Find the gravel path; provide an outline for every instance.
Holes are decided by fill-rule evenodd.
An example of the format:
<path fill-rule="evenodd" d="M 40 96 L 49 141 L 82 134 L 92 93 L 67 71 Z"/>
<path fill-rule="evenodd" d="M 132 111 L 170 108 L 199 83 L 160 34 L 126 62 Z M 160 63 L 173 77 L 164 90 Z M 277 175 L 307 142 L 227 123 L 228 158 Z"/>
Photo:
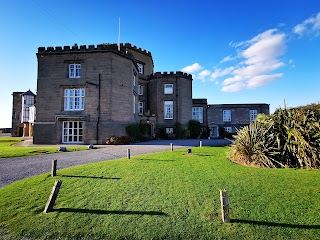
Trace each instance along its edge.
<path fill-rule="evenodd" d="M 52 160 L 57 159 L 58 161 L 57 168 L 60 169 L 78 165 L 115 159 L 126 157 L 128 147 L 130 150 L 131 156 L 163 151 L 170 150 L 170 143 L 173 143 L 174 148 L 179 148 L 191 146 L 199 146 L 199 140 L 162 140 L 160 141 L 153 141 L 132 145 L 104 145 L 96 149 L 84 151 L 70 152 L 64 152 L 52 154 L 23 157 L 0 159 L 0 188 L 1 188 L 13 182 L 23 179 L 49 172 L 51 169 Z M 227 140 L 203 140 L 202 142 L 203 146 L 210 146 L 225 145 L 229 143 Z"/>

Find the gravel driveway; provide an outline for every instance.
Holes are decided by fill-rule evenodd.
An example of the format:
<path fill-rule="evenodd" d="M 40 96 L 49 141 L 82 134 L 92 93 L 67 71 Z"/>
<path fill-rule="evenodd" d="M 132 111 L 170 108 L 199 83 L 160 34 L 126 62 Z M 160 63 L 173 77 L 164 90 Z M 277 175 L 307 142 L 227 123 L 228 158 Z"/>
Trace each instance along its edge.
<path fill-rule="evenodd" d="M 84 151 L 70 152 L 65 152 L 43 155 L 10 158 L 4 159 L 0 159 L 0 188 L 1 188 L 13 182 L 23 179 L 49 172 L 51 171 L 52 160 L 56 159 L 58 160 L 57 167 L 59 169 L 65 168 L 73 166 L 115 159 L 126 157 L 128 147 L 130 150 L 131 156 L 163 151 L 170 150 L 170 143 L 173 143 L 174 148 L 181 148 L 186 147 L 199 146 L 199 140 L 156 140 L 133 145 L 103 145 L 96 149 Z M 207 140 L 202 140 L 202 146 L 212 146 L 225 145 L 231 142 L 224 140 Z"/>

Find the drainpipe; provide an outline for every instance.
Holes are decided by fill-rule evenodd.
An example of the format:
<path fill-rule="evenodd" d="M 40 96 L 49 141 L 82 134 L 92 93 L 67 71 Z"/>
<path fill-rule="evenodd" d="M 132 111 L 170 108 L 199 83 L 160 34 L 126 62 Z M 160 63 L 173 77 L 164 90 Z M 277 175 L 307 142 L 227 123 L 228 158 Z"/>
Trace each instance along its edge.
<path fill-rule="evenodd" d="M 98 92 L 98 110 L 97 108 L 98 112 L 97 120 L 96 133 L 96 141 L 98 145 L 99 137 L 99 130 L 100 114 L 100 105 L 101 99 L 100 101 L 101 89 L 101 76 L 99 72 L 99 77 Z"/>

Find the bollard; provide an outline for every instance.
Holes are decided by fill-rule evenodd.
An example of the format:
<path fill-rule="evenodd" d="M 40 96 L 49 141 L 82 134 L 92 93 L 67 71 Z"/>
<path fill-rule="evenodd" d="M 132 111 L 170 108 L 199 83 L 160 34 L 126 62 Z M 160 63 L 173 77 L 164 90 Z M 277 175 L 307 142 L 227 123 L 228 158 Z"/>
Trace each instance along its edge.
<path fill-rule="evenodd" d="M 60 189 L 62 182 L 61 180 L 59 180 L 55 181 L 55 182 L 50 195 L 46 204 L 44 211 L 44 213 L 47 213 L 52 211 Z"/>
<path fill-rule="evenodd" d="M 200 141 L 200 149 L 202 146 L 202 141 Z"/>
<path fill-rule="evenodd" d="M 190 149 L 188 149 L 187 152 L 189 154 L 191 154 L 192 150 Z"/>
<path fill-rule="evenodd" d="M 127 158 L 130 159 L 130 149 L 127 149 Z"/>
<path fill-rule="evenodd" d="M 52 177 L 56 176 L 57 161 L 58 160 L 53 160 L 52 163 L 52 170 L 51 175 Z"/>
<path fill-rule="evenodd" d="M 230 214 L 229 209 L 228 194 L 226 189 L 222 190 L 220 190 L 221 205 L 222 217 L 222 221 L 225 222 L 230 222 Z"/>
<path fill-rule="evenodd" d="M 172 153 L 173 151 L 173 143 L 170 143 L 170 147 Z"/>

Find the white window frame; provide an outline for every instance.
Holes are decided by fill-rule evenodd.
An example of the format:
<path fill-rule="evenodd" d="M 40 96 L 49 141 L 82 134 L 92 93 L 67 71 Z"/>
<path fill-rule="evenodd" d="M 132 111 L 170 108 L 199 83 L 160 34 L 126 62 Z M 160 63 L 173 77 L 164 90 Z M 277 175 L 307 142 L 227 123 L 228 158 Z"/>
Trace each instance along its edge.
<path fill-rule="evenodd" d="M 64 111 L 79 111 L 84 110 L 85 88 L 75 88 L 73 89 L 65 89 L 64 92 Z"/>
<path fill-rule="evenodd" d="M 143 95 L 143 85 L 138 85 L 138 95 L 141 95 L 139 96 Z"/>
<path fill-rule="evenodd" d="M 133 78 L 133 86 L 136 86 L 136 75 L 134 73 Z"/>
<path fill-rule="evenodd" d="M 225 132 L 232 133 L 232 127 L 224 127 L 225 131 Z"/>
<path fill-rule="evenodd" d="M 81 121 L 64 121 L 62 124 L 62 143 L 83 143 L 83 124 L 85 124 Z"/>
<path fill-rule="evenodd" d="M 173 134 L 174 133 L 174 129 L 171 127 L 167 127 L 166 130 L 166 134 Z"/>
<path fill-rule="evenodd" d="M 81 64 L 79 64 L 73 63 L 75 64 L 69 64 L 69 78 L 80 78 L 81 74 Z"/>
<path fill-rule="evenodd" d="M 139 114 L 143 114 L 144 110 L 143 112 L 144 108 L 144 103 L 141 101 L 139 101 L 138 106 L 138 112 Z"/>
<path fill-rule="evenodd" d="M 203 107 L 192 107 L 192 119 L 195 120 L 200 121 L 198 122 L 203 123 Z"/>
<path fill-rule="evenodd" d="M 164 94 L 173 94 L 173 84 L 164 84 Z"/>
<path fill-rule="evenodd" d="M 231 110 L 223 110 L 223 122 L 231 122 Z"/>
<path fill-rule="evenodd" d="M 141 74 L 145 73 L 144 72 L 144 68 L 143 64 L 139 63 L 137 63 L 138 68 L 138 72 Z"/>
<path fill-rule="evenodd" d="M 133 94 L 133 114 L 136 114 L 136 96 L 137 95 Z"/>
<path fill-rule="evenodd" d="M 249 112 L 250 122 L 254 122 L 256 119 L 258 115 L 258 111 L 256 110 L 250 110 Z"/>
<path fill-rule="evenodd" d="M 173 101 L 164 101 L 164 119 L 172 119 L 174 118 L 173 113 Z"/>

